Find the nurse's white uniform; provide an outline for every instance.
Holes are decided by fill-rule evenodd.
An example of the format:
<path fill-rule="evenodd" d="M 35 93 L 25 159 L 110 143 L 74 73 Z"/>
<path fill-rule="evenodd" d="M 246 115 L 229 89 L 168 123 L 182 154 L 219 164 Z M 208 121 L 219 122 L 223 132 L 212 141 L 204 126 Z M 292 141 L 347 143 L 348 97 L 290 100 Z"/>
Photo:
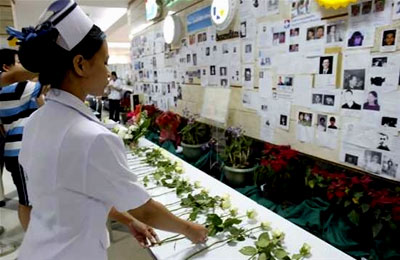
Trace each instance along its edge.
<path fill-rule="evenodd" d="M 146 203 L 150 197 L 143 187 L 137 183 L 137 177 L 129 171 L 126 160 L 124 145 L 121 139 L 116 135 L 107 130 L 84 104 L 80 99 L 66 92 L 57 89 L 49 91 L 47 103 L 31 116 L 25 127 L 20 156 L 20 161 L 27 176 L 28 193 L 33 207 L 29 226 L 20 249 L 19 260 L 48 260 L 52 259 L 61 260 L 100 260 L 107 259 L 108 236 L 105 224 L 110 208 L 114 205 L 118 211 L 125 211 L 136 208 Z"/>

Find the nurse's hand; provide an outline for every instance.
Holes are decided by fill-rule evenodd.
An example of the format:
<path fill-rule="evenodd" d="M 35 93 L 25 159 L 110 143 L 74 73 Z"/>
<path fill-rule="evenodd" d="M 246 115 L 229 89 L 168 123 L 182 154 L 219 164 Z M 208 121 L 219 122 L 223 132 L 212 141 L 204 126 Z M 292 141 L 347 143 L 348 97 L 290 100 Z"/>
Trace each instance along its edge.
<path fill-rule="evenodd" d="M 158 237 L 153 228 L 143 223 L 136 219 L 133 219 L 129 224 L 128 226 L 130 231 L 142 247 L 146 248 L 151 246 L 160 242 L 159 238 Z"/>
<path fill-rule="evenodd" d="M 201 243 L 205 243 L 207 241 L 208 237 L 208 230 L 204 226 L 194 223 L 189 223 L 189 224 L 184 235 L 195 244 Z"/>

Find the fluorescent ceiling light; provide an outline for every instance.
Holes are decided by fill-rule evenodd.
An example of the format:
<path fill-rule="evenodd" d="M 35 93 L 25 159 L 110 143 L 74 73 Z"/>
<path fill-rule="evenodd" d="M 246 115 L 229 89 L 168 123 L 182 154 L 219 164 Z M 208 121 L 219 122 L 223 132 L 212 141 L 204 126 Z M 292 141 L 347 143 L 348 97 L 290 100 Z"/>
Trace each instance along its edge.
<path fill-rule="evenodd" d="M 81 7 L 84 11 L 96 25 L 100 27 L 102 31 L 106 31 L 116 22 L 124 15 L 126 14 L 127 10 L 127 8 L 109 8 L 101 7 L 85 6 L 81 6 Z"/>
<path fill-rule="evenodd" d="M 118 48 L 129 49 L 130 47 L 130 43 L 128 42 L 108 42 L 108 47 L 111 48 Z"/>

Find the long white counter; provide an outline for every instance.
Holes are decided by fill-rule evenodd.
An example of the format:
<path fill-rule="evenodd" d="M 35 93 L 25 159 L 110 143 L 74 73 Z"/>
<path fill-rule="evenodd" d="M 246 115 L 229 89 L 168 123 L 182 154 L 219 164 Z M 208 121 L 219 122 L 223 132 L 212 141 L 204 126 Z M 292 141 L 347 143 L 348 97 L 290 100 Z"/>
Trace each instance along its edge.
<path fill-rule="evenodd" d="M 202 186 L 209 189 L 211 195 L 219 195 L 230 194 L 233 207 L 239 207 L 239 216 L 248 210 L 255 209 L 258 214 L 258 220 L 271 222 L 272 229 L 277 229 L 285 233 L 285 238 L 283 243 L 290 255 L 297 253 L 304 243 L 311 245 L 311 257 L 306 259 L 343 260 L 353 258 L 292 223 L 270 210 L 262 206 L 226 185 L 222 183 L 177 157 L 169 153 L 171 159 L 181 162 L 185 172 L 183 176 L 187 177 L 191 182 L 200 181 Z M 150 249 L 156 259 L 168 259 L 175 260 L 184 259 L 201 248 L 205 245 L 194 245 L 187 238 L 176 242 L 172 242 L 161 246 L 157 246 Z M 254 240 L 250 239 L 233 245 L 223 245 L 212 249 L 196 256 L 194 259 L 247 259 L 250 257 L 242 255 L 239 251 L 243 246 L 254 246 Z M 160 202 L 166 204 L 175 202 L 179 200 L 174 193 L 169 193 L 154 199 Z M 161 240 L 174 235 L 172 233 L 156 230 Z M 155 147 L 159 147 L 145 139 L 141 139 L 139 143 L 140 146 Z M 244 219 L 242 225 L 248 228 L 261 224 L 259 222 L 256 224 Z M 165 188 L 151 190 L 152 195 L 161 194 L 168 190 Z M 215 242 L 216 238 L 209 238 L 207 245 Z M 257 237 L 261 232 L 255 234 Z"/>

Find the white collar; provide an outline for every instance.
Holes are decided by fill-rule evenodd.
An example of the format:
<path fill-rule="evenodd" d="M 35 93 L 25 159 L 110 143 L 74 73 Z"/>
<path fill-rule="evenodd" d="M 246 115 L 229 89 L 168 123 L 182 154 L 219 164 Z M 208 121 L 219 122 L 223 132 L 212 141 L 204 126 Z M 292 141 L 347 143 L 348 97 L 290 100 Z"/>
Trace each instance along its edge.
<path fill-rule="evenodd" d="M 48 93 L 46 97 L 46 100 L 51 101 L 53 101 L 70 108 L 77 111 L 78 112 L 82 115 L 95 122 L 100 124 L 100 125 L 104 126 L 104 124 L 100 122 L 98 118 L 94 115 L 90 108 L 85 105 L 80 99 L 70 93 L 63 90 L 57 89 L 51 89 Z"/>

